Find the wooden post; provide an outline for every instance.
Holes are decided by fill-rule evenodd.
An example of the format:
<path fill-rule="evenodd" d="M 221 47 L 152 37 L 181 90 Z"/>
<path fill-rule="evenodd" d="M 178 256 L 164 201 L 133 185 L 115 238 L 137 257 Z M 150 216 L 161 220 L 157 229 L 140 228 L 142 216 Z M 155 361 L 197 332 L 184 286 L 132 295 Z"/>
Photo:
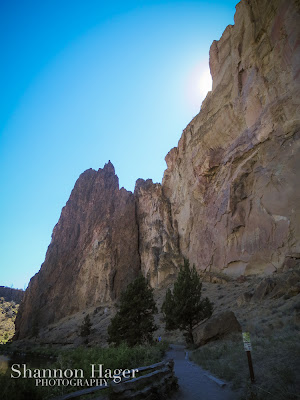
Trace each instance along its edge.
<path fill-rule="evenodd" d="M 246 353 L 247 353 L 248 362 L 250 374 L 251 383 L 254 383 L 255 381 L 253 366 L 252 362 L 251 351 L 247 351 Z"/>
<path fill-rule="evenodd" d="M 250 375 L 251 383 L 255 383 L 255 379 L 253 367 L 251 353 L 252 348 L 250 340 L 250 334 L 247 332 L 243 332 L 242 335 L 243 336 L 244 348 L 247 354 L 248 363 Z"/>

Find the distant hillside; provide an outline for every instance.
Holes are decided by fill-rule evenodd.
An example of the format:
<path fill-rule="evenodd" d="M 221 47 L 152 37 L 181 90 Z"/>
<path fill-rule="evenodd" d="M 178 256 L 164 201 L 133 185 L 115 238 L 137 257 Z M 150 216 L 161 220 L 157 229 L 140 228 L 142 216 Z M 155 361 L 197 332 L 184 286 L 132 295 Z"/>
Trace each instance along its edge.
<path fill-rule="evenodd" d="M 13 301 L 19 304 L 23 298 L 24 294 L 24 291 L 19 289 L 15 289 L 3 286 L 0 286 L 0 299 L 2 296 L 5 300 L 5 301 L 9 302 Z"/>
<path fill-rule="evenodd" d="M 19 308 L 19 304 L 12 300 L 13 301 L 7 301 L 3 298 L 5 297 L 0 297 L 0 344 L 5 343 L 12 338 L 15 332 L 15 327 L 14 322 Z"/>
<path fill-rule="evenodd" d="M 3 286 L 0 286 L 0 344 L 5 343 L 12 338 L 15 332 L 15 327 L 14 322 L 19 308 L 19 304 L 22 300 L 24 295 L 24 291 L 19 289 L 15 289 Z"/>

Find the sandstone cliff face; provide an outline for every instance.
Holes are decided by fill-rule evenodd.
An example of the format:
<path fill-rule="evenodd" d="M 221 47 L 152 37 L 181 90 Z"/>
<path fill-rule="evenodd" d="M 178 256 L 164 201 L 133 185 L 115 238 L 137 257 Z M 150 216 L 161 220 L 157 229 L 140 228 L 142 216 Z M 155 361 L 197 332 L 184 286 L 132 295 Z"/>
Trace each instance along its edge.
<path fill-rule="evenodd" d="M 85 171 L 78 179 L 67 203 L 63 209 L 58 223 L 53 230 L 52 240 L 47 252 L 45 261 L 40 270 L 31 280 L 27 290 L 16 321 L 16 338 L 22 338 L 29 335 L 34 325 L 45 326 L 66 316 L 92 305 L 109 303 L 115 300 L 123 289 L 135 278 L 140 270 L 140 259 L 138 251 L 138 229 L 135 217 L 135 202 L 133 194 L 123 189 L 119 190 L 118 178 L 110 161 L 104 168 L 98 171 L 90 170 Z"/>
<path fill-rule="evenodd" d="M 180 249 L 199 269 L 223 271 L 235 275 L 273 272 L 284 265 L 287 256 L 299 257 L 300 248 L 300 212 L 299 172 L 300 168 L 299 145 L 299 75 L 300 69 L 299 26 L 299 2 L 282 0 L 243 1 L 237 5 L 234 26 L 228 26 L 219 41 L 212 44 L 210 51 L 210 67 L 213 80 L 213 88 L 202 105 L 201 112 L 195 117 L 184 131 L 177 148 L 172 149 L 166 157 L 168 167 L 163 177 L 163 191 L 171 203 L 173 219 L 177 223 L 180 240 Z"/>
<path fill-rule="evenodd" d="M 161 286 L 171 279 L 175 277 L 180 265 L 183 261 L 183 257 L 179 253 L 179 239 L 176 226 L 173 226 L 170 203 L 164 195 L 160 184 L 154 184 L 150 179 L 146 181 L 140 179 L 136 182 L 135 195 L 137 207 L 137 220 L 139 228 L 139 251 L 141 259 L 141 269 L 144 276 L 148 277 L 151 286 L 155 288 Z"/>

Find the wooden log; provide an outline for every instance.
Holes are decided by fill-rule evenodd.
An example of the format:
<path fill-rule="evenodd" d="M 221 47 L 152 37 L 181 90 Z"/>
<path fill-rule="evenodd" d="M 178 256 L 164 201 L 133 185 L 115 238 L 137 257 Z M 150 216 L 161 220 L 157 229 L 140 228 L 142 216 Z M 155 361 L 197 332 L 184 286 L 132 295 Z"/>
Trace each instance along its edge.
<path fill-rule="evenodd" d="M 138 400 L 146 398 L 149 395 L 155 392 L 155 391 L 164 393 L 167 389 L 167 386 L 172 386 L 175 381 L 175 377 L 169 372 L 167 375 L 159 377 L 155 376 L 153 381 L 149 382 L 146 386 L 140 389 L 137 387 L 132 387 L 128 388 L 126 387 L 124 391 L 118 392 L 114 392 L 110 393 L 110 400 Z"/>
<path fill-rule="evenodd" d="M 149 373 L 133 379 L 127 378 L 128 379 L 123 379 L 121 383 L 110 382 L 110 386 L 113 390 L 110 394 L 110 398 L 115 399 L 136 399 L 140 396 L 141 399 L 151 393 L 153 389 L 165 384 L 169 381 L 172 383 L 175 379 L 173 370 L 174 364 L 174 360 L 167 360 L 153 365 L 137 368 L 139 372 L 153 371 Z M 74 399 L 81 396 L 94 393 L 101 390 L 109 388 L 108 386 L 103 385 L 97 386 L 70 393 L 53 399 L 54 400 L 65 400 Z M 144 386 L 141 390 L 138 388 Z"/>
<path fill-rule="evenodd" d="M 174 365 L 174 361 L 171 359 L 164 361 L 148 366 L 147 366 L 136 368 L 134 369 L 138 369 L 139 372 L 144 372 L 150 370 L 155 370 L 161 368 L 163 368 L 167 365 L 172 364 L 172 368 Z"/>
<path fill-rule="evenodd" d="M 118 393 L 131 389 L 133 390 L 139 386 L 142 385 L 146 385 L 153 382 L 162 376 L 167 376 L 165 375 L 170 374 L 170 369 L 165 367 L 165 368 L 157 370 L 145 375 L 120 383 L 112 383 L 111 385 L 113 392 Z"/>
<path fill-rule="evenodd" d="M 84 395 L 93 393 L 108 388 L 108 386 L 104 385 L 100 385 L 102 386 L 96 386 L 85 389 L 79 390 L 81 391 L 72 392 L 62 396 L 53 398 L 52 400 L 67 400 L 76 398 Z"/>

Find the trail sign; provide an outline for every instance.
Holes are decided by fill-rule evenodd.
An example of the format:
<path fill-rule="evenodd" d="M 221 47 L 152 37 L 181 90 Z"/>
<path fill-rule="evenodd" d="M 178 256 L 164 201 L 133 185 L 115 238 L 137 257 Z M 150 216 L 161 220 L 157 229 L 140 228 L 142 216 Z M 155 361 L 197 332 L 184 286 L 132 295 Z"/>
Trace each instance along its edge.
<path fill-rule="evenodd" d="M 243 332 L 242 334 L 243 338 L 244 346 L 245 351 L 252 351 L 252 348 L 250 338 L 250 333 L 248 332 Z"/>
<path fill-rule="evenodd" d="M 254 374 L 251 354 L 252 348 L 250 340 L 250 333 L 248 332 L 243 332 L 242 335 L 244 344 L 244 348 L 247 354 L 247 356 L 249 368 L 251 382 L 254 383 L 255 379 Z"/>

